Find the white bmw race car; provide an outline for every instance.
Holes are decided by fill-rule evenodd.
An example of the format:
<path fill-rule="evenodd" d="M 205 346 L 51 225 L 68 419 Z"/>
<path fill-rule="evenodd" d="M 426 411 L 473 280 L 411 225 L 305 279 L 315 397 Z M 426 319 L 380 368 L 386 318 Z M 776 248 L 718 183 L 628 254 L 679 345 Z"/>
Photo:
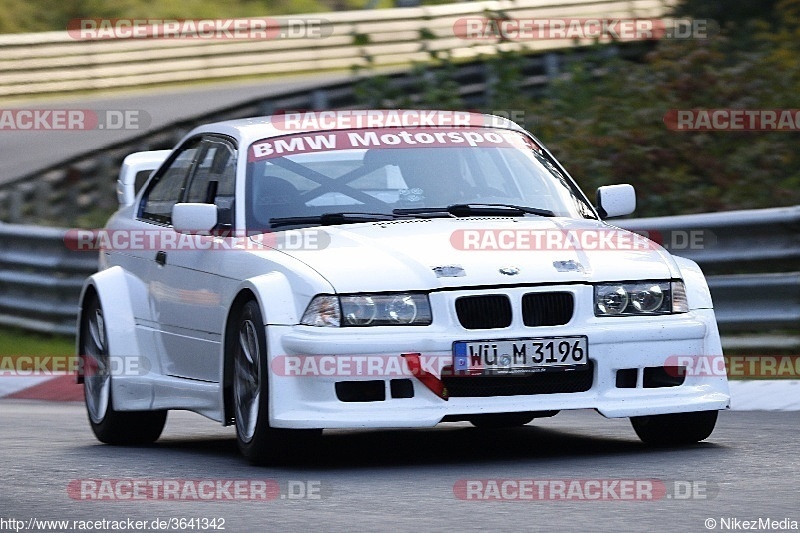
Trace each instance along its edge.
<path fill-rule="evenodd" d="M 240 449 L 253 463 L 277 460 L 300 442 L 329 428 L 428 428 L 447 421 L 467 421 L 484 428 L 516 426 L 568 409 L 593 409 L 607 417 L 630 417 L 636 433 L 646 444 L 683 445 L 707 439 L 730 400 L 725 373 L 696 372 L 695 361 L 723 356 L 710 294 L 699 266 L 638 235 L 608 225 L 602 219 L 632 213 L 636 204 L 631 185 L 600 186 L 594 207 L 563 168 L 535 137 L 510 121 L 488 115 L 407 110 L 303 113 L 222 122 L 195 128 L 173 150 L 136 153 L 125 159 L 118 183 L 119 208 L 103 230 L 79 233 L 76 245 L 100 250 L 100 270 L 83 285 L 78 341 L 89 422 L 100 442 L 139 445 L 159 438 L 169 409 L 191 410 L 235 428 Z M 137 192 L 137 177 L 150 176 Z"/>

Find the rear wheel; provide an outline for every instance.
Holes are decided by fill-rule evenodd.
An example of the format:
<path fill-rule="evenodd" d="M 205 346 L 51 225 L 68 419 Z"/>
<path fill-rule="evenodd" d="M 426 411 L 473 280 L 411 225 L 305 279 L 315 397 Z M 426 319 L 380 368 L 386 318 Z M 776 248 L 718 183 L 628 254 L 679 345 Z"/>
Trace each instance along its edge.
<path fill-rule="evenodd" d="M 297 457 L 302 448 L 314 437 L 320 434 L 321 430 L 294 430 L 269 427 L 268 389 L 268 365 L 266 339 L 264 323 L 258 303 L 252 300 L 244 304 L 236 322 L 235 339 L 233 346 L 233 396 L 235 424 L 239 449 L 246 458 L 255 464 L 278 463 Z"/>
<path fill-rule="evenodd" d="M 106 330 L 101 306 L 97 298 L 93 297 L 87 301 L 81 317 L 80 344 L 79 352 L 83 359 L 84 385 L 84 395 L 88 418 L 92 429 L 97 439 L 107 444 L 124 445 L 140 445 L 152 443 L 159 438 L 165 424 L 167 411 L 118 411 L 113 408 L 111 364 L 108 349 Z"/>
<path fill-rule="evenodd" d="M 713 431 L 718 417 L 718 411 L 707 411 L 631 417 L 631 423 L 638 437 L 646 444 L 654 446 L 676 446 L 692 444 L 703 440 L 709 437 Z"/>

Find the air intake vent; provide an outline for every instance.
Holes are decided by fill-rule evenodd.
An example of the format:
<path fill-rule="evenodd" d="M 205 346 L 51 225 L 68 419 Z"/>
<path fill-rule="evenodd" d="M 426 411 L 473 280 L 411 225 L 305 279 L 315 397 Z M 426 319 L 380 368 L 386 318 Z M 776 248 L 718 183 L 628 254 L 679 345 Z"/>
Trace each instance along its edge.
<path fill-rule="evenodd" d="M 529 293 L 524 295 L 522 300 L 523 320 L 524 324 L 529 327 L 544 326 L 554 326 L 567 324 L 571 320 L 574 309 L 574 301 L 573 294 L 568 292 L 552 292 L 550 293 Z"/>
<path fill-rule="evenodd" d="M 442 379 L 450 397 L 481 397 L 569 393 L 584 392 L 590 390 L 593 384 L 593 363 L 591 359 L 587 364 L 574 371 L 559 371 L 541 372 L 525 376 L 459 376 L 453 375 L 452 367 L 444 367 Z"/>
<path fill-rule="evenodd" d="M 512 320 L 511 303 L 506 295 L 487 295 L 485 296 L 470 296 L 458 298 L 455 303 L 457 315 L 462 326 L 467 329 L 492 329 L 509 327 Z"/>

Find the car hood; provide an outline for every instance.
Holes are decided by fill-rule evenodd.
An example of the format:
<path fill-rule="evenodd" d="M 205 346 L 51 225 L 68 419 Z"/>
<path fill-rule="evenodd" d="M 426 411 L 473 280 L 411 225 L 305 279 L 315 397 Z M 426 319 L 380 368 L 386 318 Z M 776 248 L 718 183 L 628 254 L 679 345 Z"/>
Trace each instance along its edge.
<path fill-rule="evenodd" d="M 633 280 L 642 279 L 666 279 L 680 277 L 679 269 L 670 255 L 658 245 L 640 236 L 598 221 L 563 218 L 523 217 L 470 217 L 401 220 L 353 224 L 301 230 L 296 232 L 313 232 L 314 238 L 306 247 L 276 246 L 282 251 L 316 270 L 340 293 L 382 291 L 433 290 L 437 288 Z M 254 236 L 255 241 L 273 243 L 272 250 L 278 233 L 268 240 Z"/>

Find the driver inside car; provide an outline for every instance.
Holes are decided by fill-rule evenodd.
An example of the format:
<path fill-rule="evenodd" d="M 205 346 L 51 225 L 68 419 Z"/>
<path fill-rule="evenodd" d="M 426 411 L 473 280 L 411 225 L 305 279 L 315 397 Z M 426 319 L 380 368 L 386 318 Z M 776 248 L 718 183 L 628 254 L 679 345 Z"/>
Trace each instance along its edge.
<path fill-rule="evenodd" d="M 400 203 L 426 207 L 443 206 L 475 199 L 471 193 L 472 187 L 460 173 L 461 161 L 456 158 L 442 157 L 441 148 L 423 148 L 414 150 L 374 149 L 367 152 L 364 158 L 364 166 L 371 165 L 377 168 L 384 166 L 395 166 L 399 169 L 406 188 L 400 191 Z"/>

